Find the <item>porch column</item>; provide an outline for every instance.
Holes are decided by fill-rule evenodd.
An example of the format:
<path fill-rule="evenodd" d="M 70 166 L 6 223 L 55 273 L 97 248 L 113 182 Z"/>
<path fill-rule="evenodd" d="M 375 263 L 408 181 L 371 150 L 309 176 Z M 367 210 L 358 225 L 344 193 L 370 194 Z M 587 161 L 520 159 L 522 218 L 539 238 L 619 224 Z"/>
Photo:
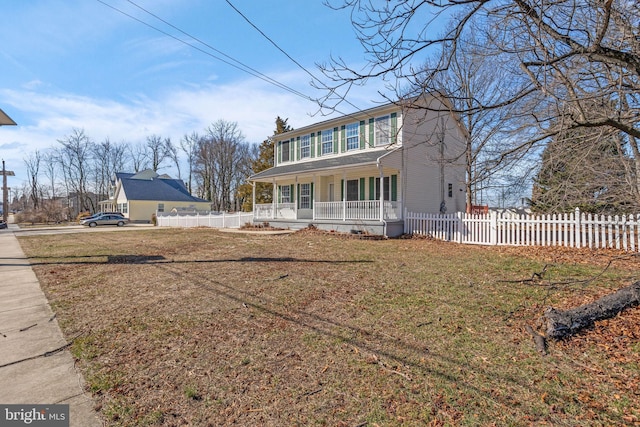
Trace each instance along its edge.
<path fill-rule="evenodd" d="M 318 188 L 316 180 L 316 176 L 314 173 L 313 178 L 313 187 L 311 203 L 312 213 L 312 220 L 316 221 L 315 220 L 315 212 L 316 214 L 315 207 L 315 195 L 318 190 Z"/>
<path fill-rule="evenodd" d="M 254 180 L 252 183 L 252 206 L 253 216 L 255 220 L 255 215 L 257 210 L 256 207 L 256 183 Z"/>
<path fill-rule="evenodd" d="M 343 213 L 342 217 L 343 221 L 346 221 L 346 208 L 347 192 L 347 188 L 346 171 L 343 170 L 343 177 L 342 182 L 343 180 L 342 199 L 342 207 Z"/>
<path fill-rule="evenodd" d="M 380 221 L 383 222 L 384 220 L 384 174 L 383 170 L 382 165 L 379 165 L 380 178 L 380 183 L 379 187 L 380 191 L 379 202 L 380 204 L 379 209 Z"/>
<path fill-rule="evenodd" d="M 275 178 L 272 178 L 272 208 L 271 219 L 275 219 L 275 217 L 277 206 L 277 188 Z"/>

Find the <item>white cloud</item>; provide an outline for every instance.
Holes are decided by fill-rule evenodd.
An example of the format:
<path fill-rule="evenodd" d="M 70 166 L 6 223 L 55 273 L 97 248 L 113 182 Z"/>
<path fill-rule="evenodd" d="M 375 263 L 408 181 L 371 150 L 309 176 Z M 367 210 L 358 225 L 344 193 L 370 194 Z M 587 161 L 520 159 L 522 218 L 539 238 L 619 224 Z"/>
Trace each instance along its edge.
<path fill-rule="evenodd" d="M 191 85 L 170 89 L 152 98 L 145 95 L 135 95 L 120 102 L 108 99 L 98 99 L 67 93 L 54 93 L 38 91 L 48 89 L 38 84 L 31 85 L 35 90 L 0 89 L 0 105 L 18 123 L 18 127 L 4 127 L 0 129 L 0 155 L 10 163 L 20 181 L 25 179 L 23 159 L 30 153 L 36 150 L 44 151 L 57 145 L 57 141 L 71 134 L 74 128 L 83 129 L 88 136 L 97 142 L 109 139 L 115 142 L 125 141 L 132 143 L 142 142 L 150 135 L 169 137 L 176 143 L 186 134 L 194 132 L 203 133 L 208 126 L 218 120 L 236 122 L 248 142 L 260 143 L 274 132 L 276 116 L 287 119 L 290 126 L 299 128 L 327 118 L 316 114 L 319 108 L 312 102 L 277 88 L 259 79 L 252 78 L 225 84 L 210 82 L 199 86 Z M 303 86 L 308 77 L 301 72 L 277 76 L 277 80 L 295 87 Z M 313 88 L 307 87 L 298 90 L 311 94 Z M 372 99 L 376 96 L 364 96 L 360 99 Z M 370 103 L 361 108 L 371 107 Z"/>

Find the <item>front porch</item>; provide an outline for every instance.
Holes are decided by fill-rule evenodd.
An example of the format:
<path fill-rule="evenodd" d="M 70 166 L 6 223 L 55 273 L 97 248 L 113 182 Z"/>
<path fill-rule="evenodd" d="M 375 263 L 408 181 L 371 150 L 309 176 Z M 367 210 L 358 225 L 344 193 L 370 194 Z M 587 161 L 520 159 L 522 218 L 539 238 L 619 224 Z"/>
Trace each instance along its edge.
<path fill-rule="evenodd" d="M 397 237 L 403 233 L 404 222 L 402 216 L 401 202 L 395 201 L 386 201 L 372 200 L 356 201 L 312 202 L 313 209 L 304 209 L 296 208 L 296 203 L 280 203 L 260 204 L 254 205 L 254 223 L 262 223 L 267 222 L 276 228 L 302 229 L 312 225 L 322 230 L 331 231 L 384 235 L 390 237 Z"/>

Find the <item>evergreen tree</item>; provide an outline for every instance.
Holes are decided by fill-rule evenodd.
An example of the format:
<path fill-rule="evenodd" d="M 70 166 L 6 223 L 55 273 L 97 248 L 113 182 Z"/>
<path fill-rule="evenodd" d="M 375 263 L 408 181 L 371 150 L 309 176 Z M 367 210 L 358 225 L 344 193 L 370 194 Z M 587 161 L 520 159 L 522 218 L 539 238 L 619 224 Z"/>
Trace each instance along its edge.
<path fill-rule="evenodd" d="M 629 157 L 625 155 L 620 136 L 614 133 L 605 134 L 589 129 L 575 129 L 561 133 L 548 144 L 542 154 L 540 170 L 534 180 L 531 204 L 534 211 L 546 213 L 568 212 L 578 208 L 583 212 L 606 214 L 628 213 L 637 208 L 631 185 L 626 179 L 629 169 L 633 167 Z"/>
<path fill-rule="evenodd" d="M 274 150 L 275 136 L 293 130 L 287 123 L 288 119 L 283 119 L 278 116 L 275 121 L 276 128 L 272 136 L 263 141 L 259 148 L 259 154 L 257 158 L 252 161 L 251 169 L 254 174 L 270 168 L 274 166 Z M 269 183 L 256 183 L 255 188 L 256 195 L 255 199 L 257 203 L 261 204 L 266 203 L 272 203 L 273 195 L 273 185 Z M 248 212 L 253 210 L 253 201 L 251 196 L 253 185 L 246 183 L 240 187 L 239 192 L 244 199 L 242 210 Z"/>

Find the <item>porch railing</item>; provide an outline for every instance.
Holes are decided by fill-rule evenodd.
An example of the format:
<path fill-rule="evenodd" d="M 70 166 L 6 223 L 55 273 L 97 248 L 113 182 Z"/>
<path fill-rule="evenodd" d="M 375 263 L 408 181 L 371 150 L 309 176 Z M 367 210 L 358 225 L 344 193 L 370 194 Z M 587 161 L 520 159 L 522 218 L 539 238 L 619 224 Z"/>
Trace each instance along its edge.
<path fill-rule="evenodd" d="M 296 219 L 295 207 L 295 203 L 280 203 L 278 204 L 257 204 L 254 208 L 254 218 L 260 220 L 265 220 L 277 218 L 278 219 Z"/>
<path fill-rule="evenodd" d="M 373 201 L 359 201 L 315 202 L 313 218 L 320 220 L 380 220 L 380 200 Z M 254 208 L 254 218 L 259 220 L 278 219 L 297 219 L 295 207 L 295 203 L 286 203 L 282 204 L 268 204 L 256 205 Z M 383 219 L 388 220 L 392 220 L 401 219 L 402 217 L 399 207 L 400 203 L 395 201 L 384 201 L 383 208 Z"/>

